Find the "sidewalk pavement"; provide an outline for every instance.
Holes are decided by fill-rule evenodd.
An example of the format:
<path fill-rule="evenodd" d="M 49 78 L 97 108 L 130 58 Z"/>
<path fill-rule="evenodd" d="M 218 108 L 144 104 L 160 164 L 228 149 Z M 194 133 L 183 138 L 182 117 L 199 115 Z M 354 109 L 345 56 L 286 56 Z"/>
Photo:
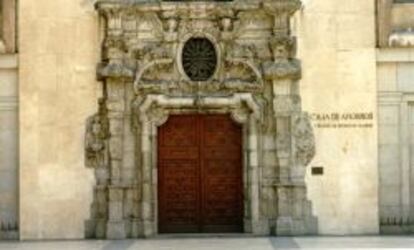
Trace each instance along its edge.
<path fill-rule="evenodd" d="M 106 240 L 61 241 L 42 241 L 0 242 L 0 250 L 266 250 L 299 249 L 325 249 L 340 250 L 351 249 L 374 250 L 396 249 L 400 250 L 405 249 L 409 249 L 414 250 L 414 236 L 383 236 L 361 237 L 256 237 L 218 236 L 204 237 L 202 236 L 184 237 L 163 236 L 149 239 L 127 240 L 114 241 Z"/>

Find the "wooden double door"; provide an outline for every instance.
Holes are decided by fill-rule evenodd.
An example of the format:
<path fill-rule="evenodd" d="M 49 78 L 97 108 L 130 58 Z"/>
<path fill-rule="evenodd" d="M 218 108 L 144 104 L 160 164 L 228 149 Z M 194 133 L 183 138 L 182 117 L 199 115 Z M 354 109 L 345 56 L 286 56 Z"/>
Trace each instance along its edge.
<path fill-rule="evenodd" d="M 166 124 L 159 128 L 158 135 L 158 209 L 159 233 L 210 233 L 241 232 L 243 228 L 242 138 L 242 131 L 240 126 L 236 124 L 226 115 L 179 115 L 170 116 Z"/>

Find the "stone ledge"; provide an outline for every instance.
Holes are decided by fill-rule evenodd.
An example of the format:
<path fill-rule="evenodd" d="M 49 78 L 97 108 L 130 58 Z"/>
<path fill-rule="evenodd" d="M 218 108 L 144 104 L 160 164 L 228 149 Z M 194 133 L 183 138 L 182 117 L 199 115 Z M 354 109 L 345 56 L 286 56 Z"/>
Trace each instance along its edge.
<path fill-rule="evenodd" d="M 377 62 L 381 63 L 400 62 L 414 62 L 414 48 L 380 48 L 382 49 L 377 49 Z"/>

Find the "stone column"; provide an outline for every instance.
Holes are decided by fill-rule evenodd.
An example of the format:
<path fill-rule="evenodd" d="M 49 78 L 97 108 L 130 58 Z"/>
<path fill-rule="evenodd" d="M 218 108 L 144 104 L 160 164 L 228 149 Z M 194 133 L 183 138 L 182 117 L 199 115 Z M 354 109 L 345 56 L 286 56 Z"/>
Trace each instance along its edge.
<path fill-rule="evenodd" d="M 152 164 L 151 157 L 152 159 L 151 136 L 151 130 L 152 124 L 146 118 L 142 118 L 141 137 L 142 176 L 141 184 L 142 188 L 141 210 L 142 212 L 141 219 L 142 217 L 143 235 L 147 237 L 153 234 L 152 209 Z"/>
<path fill-rule="evenodd" d="M 256 121 L 254 117 L 250 117 L 248 122 L 249 124 L 248 147 L 248 164 L 249 168 L 248 170 L 250 178 L 249 183 L 251 192 L 250 196 L 251 202 L 251 207 L 250 209 L 251 213 L 252 233 L 261 235 L 263 230 L 260 221 L 260 210 L 259 176 L 259 171 L 258 138 L 258 134 Z"/>

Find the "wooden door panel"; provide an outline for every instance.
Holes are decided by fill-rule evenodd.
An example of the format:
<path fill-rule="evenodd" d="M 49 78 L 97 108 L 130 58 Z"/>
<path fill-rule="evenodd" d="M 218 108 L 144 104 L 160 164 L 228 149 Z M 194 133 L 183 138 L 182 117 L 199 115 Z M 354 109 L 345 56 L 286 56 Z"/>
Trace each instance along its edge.
<path fill-rule="evenodd" d="M 198 148 L 199 141 L 198 138 L 199 137 L 198 132 L 199 134 L 197 123 L 198 125 L 198 120 L 196 116 L 190 115 L 185 115 L 181 116 L 171 116 L 166 123 L 162 127 L 159 131 L 159 138 L 160 147 L 170 147 L 174 148 L 181 147 L 194 147 Z"/>
<path fill-rule="evenodd" d="M 199 178 L 199 169 L 197 161 L 176 161 L 168 160 L 160 163 L 160 168 L 164 169 L 160 178 L 160 201 L 159 206 L 161 209 L 159 215 L 159 220 L 162 222 L 160 228 L 160 233 L 179 232 L 194 232 L 194 230 L 198 230 L 199 224 Z"/>
<path fill-rule="evenodd" d="M 242 230 L 243 207 L 242 186 L 241 143 L 241 129 L 227 116 L 216 115 L 208 116 L 188 115 L 184 116 L 171 116 L 166 124 L 159 129 L 158 153 L 159 191 L 159 233 L 202 232 L 238 232 Z"/>
<path fill-rule="evenodd" d="M 197 165 L 198 165 L 199 154 L 199 150 L 198 147 L 177 147 L 175 148 L 172 147 L 168 148 L 163 148 L 159 150 L 159 154 L 162 155 L 162 159 L 165 160 L 178 160 L 182 159 L 191 160 L 195 160 Z"/>
<path fill-rule="evenodd" d="M 242 225 L 243 209 L 242 204 L 242 190 L 241 145 L 241 128 L 237 125 L 227 116 L 212 116 L 210 117 L 204 117 L 202 125 L 201 154 L 203 183 L 202 181 L 203 199 L 202 205 L 203 217 L 203 230 L 208 232 L 213 231 L 225 232 L 228 231 L 242 231 Z"/>
<path fill-rule="evenodd" d="M 239 153 L 238 153 L 240 149 L 236 148 L 233 149 L 229 148 L 220 148 L 216 146 L 216 147 L 205 148 L 204 152 L 206 153 L 203 157 L 203 159 L 208 160 L 212 160 L 216 159 L 220 161 L 220 160 L 224 159 L 229 160 L 238 160 L 240 157 Z"/>
<path fill-rule="evenodd" d="M 197 124 L 197 118 L 194 116 L 171 116 L 166 124 L 159 129 L 158 140 L 158 158 L 159 188 L 158 192 L 159 206 L 159 233 L 174 233 L 178 232 L 187 233 L 196 232 L 199 230 L 200 196 L 199 177 L 200 175 L 199 144 Z"/>

